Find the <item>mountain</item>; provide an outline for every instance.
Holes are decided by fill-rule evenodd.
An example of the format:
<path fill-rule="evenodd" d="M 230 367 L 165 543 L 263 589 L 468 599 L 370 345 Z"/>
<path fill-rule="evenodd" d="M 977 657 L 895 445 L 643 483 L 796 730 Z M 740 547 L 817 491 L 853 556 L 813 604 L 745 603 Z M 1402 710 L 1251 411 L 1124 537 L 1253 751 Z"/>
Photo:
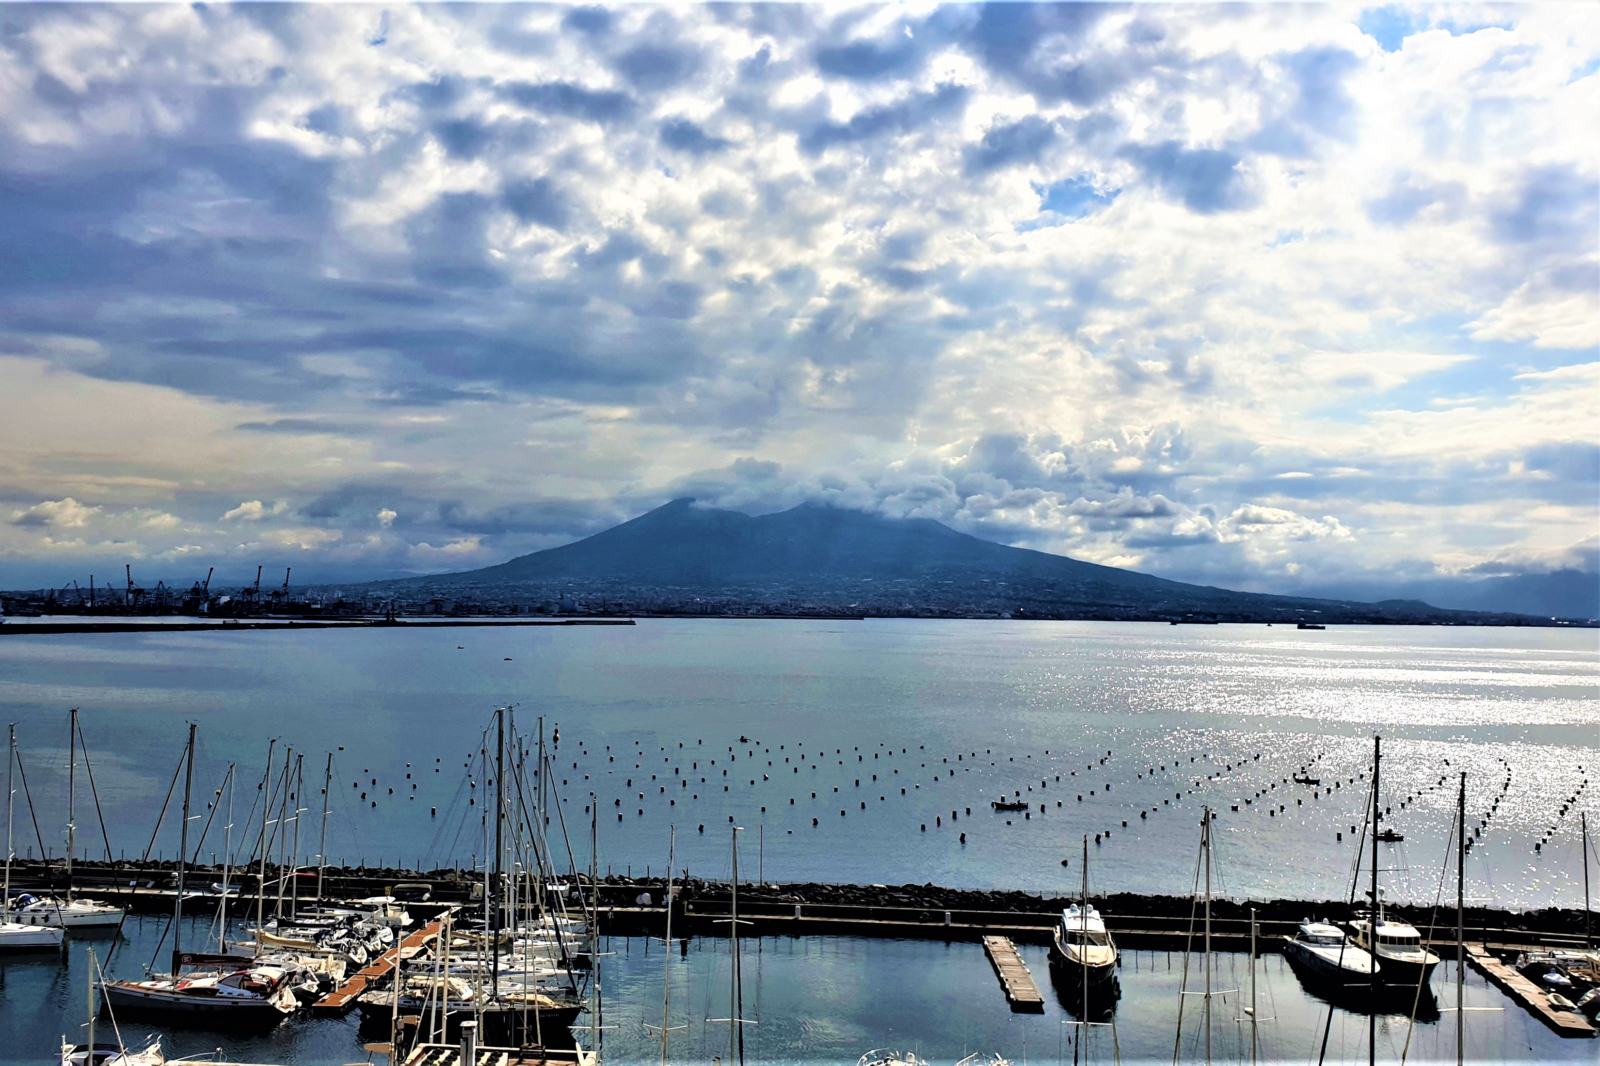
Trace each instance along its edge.
<path fill-rule="evenodd" d="M 1343 585 L 1303 590 L 1305 595 L 1360 599 L 1389 595 L 1420 599 L 1447 609 L 1512 613 L 1551 618 L 1582 619 L 1600 618 L 1600 573 L 1569 568 L 1550 572 L 1474 578 L 1432 578 L 1381 586 L 1371 583 Z"/>
<path fill-rule="evenodd" d="M 1255 594 L 1189 584 L 987 541 L 925 519 L 897 519 L 815 504 L 760 516 L 696 505 L 692 499 L 680 499 L 580 541 L 478 570 L 385 583 L 387 590 L 404 599 L 472 596 L 514 602 L 541 601 L 547 609 L 568 609 L 579 602 L 632 613 L 848 614 L 1207 620 L 1431 622 L 1482 621 L 1409 600 L 1374 603 Z"/>

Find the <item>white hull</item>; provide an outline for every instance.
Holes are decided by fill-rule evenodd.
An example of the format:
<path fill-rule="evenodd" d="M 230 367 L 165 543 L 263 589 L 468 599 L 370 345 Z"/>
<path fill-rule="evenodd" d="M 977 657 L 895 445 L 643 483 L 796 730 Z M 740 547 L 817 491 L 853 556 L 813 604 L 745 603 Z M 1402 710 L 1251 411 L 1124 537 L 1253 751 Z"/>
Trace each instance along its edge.
<path fill-rule="evenodd" d="M 0 950 L 23 950 L 60 948 L 64 938 L 64 931 L 59 927 L 47 927 L 6 922 L 0 924 Z"/>
<path fill-rule="evenodd" d="M 46 901 L 37 902 L 12 910 L 7 916 L 11 922 L 26 926 L 74 929 L 114 929 L 121 925 L 124 914 L 123 909 L 107 904 L 84 900 L 57 904 Z"/>

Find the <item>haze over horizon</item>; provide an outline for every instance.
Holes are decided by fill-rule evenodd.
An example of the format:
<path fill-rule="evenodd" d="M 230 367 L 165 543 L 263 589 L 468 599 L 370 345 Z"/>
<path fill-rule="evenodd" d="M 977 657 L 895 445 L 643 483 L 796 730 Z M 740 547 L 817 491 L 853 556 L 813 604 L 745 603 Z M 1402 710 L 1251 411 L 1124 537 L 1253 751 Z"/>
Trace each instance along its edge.
<path fill-rule="evenodd" d="M 0 11 L 0 588 L 57 584 L 124 563 L 158 575 L 248 572 L 259 562 L 317 581 L 471 569 L 582 538 L 678 496 L 756 514 L 812 500 L 891 516 L 932 518 L 983 538 L 1198 583 L 1272 592 L 1600 567 L 1600 17 L 1592 6 L 918 6 L 865 7 L 61 6 Z"/>

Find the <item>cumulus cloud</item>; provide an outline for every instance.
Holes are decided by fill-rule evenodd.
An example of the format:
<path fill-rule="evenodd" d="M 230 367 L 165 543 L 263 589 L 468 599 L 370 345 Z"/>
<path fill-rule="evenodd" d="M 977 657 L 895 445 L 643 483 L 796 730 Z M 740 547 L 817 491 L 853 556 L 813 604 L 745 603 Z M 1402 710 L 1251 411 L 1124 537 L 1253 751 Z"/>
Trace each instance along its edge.
<path fill-rule="evenodd" d="M 258 499 L 241 502 L 221 515 L 222 521 L 236 521 L 255 522 L 267 517 L 282 514 L 288 505 L 281 500 L 269 506 Z"/>
<path fill-rule="evenodd" d="M 102 509 L 97 506 L 85 506 L 70 496 L 57 500 L 47 500 L 13 512 L 11 521 L 13 525 L 26 527 L 83 528 Z"/>
<path fill-rule="evenodd" d="M 378 511 L 376 517 L 379 525 L 385 528 L 391 527 L 398 516 L 397 512 L 387 507 Z"/>

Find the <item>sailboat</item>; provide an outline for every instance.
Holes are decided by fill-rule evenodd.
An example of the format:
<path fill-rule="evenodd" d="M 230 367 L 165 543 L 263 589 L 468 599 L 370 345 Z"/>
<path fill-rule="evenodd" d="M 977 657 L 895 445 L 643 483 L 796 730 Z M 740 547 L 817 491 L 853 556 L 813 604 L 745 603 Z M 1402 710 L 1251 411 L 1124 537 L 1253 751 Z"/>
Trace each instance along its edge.
<path fill-rule="evenodd" d="M 0 898 L 5 901 L 5 912 L 0 917 L 0 951 L 61 948 L 65 931 L 59 926 L 42 926 L 36 923 L 15 922 L 10 919 L 10 891 L 11 869 L 14 856 L 13 831 L 15 790 L 11 779 L 16 760 L 15 724 L 11 724 L 9 731 L 7 779 L 7 839 L 4 875 L 4 894 Z"/>
<path fill-rule="evenodd" d="M 185 975 L 180 973 L 184 958 L 181 941 L 188 855 L 188 831 L 194 767 L 195 724 L 190 722 L 185 759 L 185 773 L 173 932 L 172 972 L 138 981 L 121 980 L 103 984 L 105 1009 L 190 1019 L 207 1027 L 269 1027 L 296 1010 L 299 1005 L 290 985 L 290 972 L 281 967 L 259 964 Z"/>
<path fill-rule="evenodd" d="M 1389 839 L 1380 825 L 1380 797 L 1381 737 L 1375 737 L 1372 789 L 1371 908 L 1369 912 L 1351 921 L 1349 925 L 1355 945 L 1373 956 L 1378 968 L 1373 983 L 1413 986 L 1425 985 L 1440 959 L 1423 946 L 1420 933 L 1410 924 L 1386 915 L 1383 905 L 1383 896 L 1378 884 L 1378 842 Z"/>
<path fill-rule="evenodd" d="M 78 727 L 78 708 L 70 710 L 68 782 L 68 805 L 66 835 L 66 895 L 64 899 L 52 895 L 26 894 L 7 902 L 11 920 L 24 925 L 107 931 L 120 928 L 125 913 L 122 907 L 99 901 L 76 898 L 73 885 L 73 873 L 76 839 L 75 806 Z"/>
<path fill-rule="evenodd" d="M 1083 984 L 1085 993 L 1092 988 L 1103 988 L 1114 982 L 1119 961 L 1118 950 L 1099 913 L 1088 901 L 1088 838 L 1085 834 L 1083 845 L 1083 885 L 1079 903 L 1069 905 L 1063 912 L 1055 927 L 1049 957 L 1053 971 Z"/>

